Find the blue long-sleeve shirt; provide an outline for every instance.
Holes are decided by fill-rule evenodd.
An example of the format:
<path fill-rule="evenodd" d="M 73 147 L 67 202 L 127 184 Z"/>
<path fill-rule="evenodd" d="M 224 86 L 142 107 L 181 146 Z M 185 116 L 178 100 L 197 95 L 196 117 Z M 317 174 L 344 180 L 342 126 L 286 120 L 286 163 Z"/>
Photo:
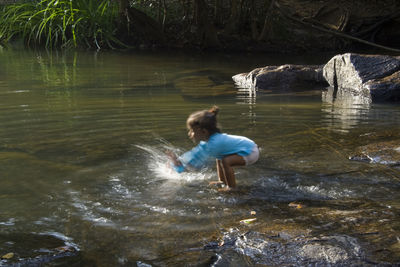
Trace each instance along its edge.
<path fill-rule="evenodd" d="M 252 152 L 255 145 L 254 141 L 242 136 L 230 135 L 223 133 L 215 133 L 211 135 L 207 141 L 202 141 L 195 147 L 191 150 L 181 155 L 178 159 L 182 164 L 181 166 L 173 166 L 177 172 L 182 172 L 189 167 L 192 167 L 198 169 L 206 165 L 208 161 L 212 158 L 221 159 L 228 155 L 237 154 L 241 156 L 247 156 Z"/>

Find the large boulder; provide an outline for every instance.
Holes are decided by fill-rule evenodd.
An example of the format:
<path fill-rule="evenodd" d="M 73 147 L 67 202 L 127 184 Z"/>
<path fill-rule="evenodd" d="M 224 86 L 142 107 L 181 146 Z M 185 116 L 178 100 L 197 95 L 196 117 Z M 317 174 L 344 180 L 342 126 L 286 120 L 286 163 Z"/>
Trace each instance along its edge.
<path fill-rule="evenodd" d="M 400 58 L 381 55 L 366 55 L 347 53 L 348 54 L 338 55 L 332 58 L 323 68 L 323 75 L 328 83 L 336 90 L 342 90 L 350 92 L 355 95 L 359 95 L 371 97 L 372 101 L 399 100 L 400 98 Z"/>
<path fill-rule="evenodd" d="M 316 66 L 286 64 L 281 66 L 268 66 L 255 69 L 248 73 L 244 73 L 238 74 L 232 77 L 236 85 L 243 88 L 249 88 L 265 90 L 282 90 L 312 88 L 316 86 L 320 87 L 326 84 L 326 82 L 322 75 L 322 70 L 323 66 L 320 65 Z"/>

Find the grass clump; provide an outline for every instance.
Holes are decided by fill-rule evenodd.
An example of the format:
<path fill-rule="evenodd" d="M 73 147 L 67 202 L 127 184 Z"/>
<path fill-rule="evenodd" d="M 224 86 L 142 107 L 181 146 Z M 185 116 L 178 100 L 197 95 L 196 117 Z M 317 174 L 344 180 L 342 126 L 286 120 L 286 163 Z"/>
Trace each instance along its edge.
<path fill-rule="evenodd" d="M 60 47 L 65 48 L 80 47 L 97 48 L 114 48 L 115 45 L 123 45 L 116 37 L 116 23 L 119 9 L 117 1 L 107 0 L 31 0 L 3 6 L 0 12 L 0 39 L 4 44 L 15 38 L 22 38 L 28 46 L 35 46 L 39 45 L 48 48 Z"/>

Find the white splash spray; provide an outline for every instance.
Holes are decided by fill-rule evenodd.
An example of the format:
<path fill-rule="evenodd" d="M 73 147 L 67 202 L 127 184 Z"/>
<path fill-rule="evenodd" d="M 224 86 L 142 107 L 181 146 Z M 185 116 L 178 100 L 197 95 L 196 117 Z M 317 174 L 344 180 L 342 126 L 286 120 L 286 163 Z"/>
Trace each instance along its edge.
<path fill-rule="evenodd" d="M 212 175 L 206 170 L 204 170 L 197 172 L 189 172 L 177 173 L 172 166 L 170 161 L 166 153 L 168 150 L 173 152 L 178 155 L 182 153 L 181 150 L 165 144 L 160 147 L 160 148 L 152 146 L 142 145 L 134 145 L 138 148 L 148 153 L 149 159 L 147 163 L 150 171 L 153 172 L 156 177 L 160 179 L 165 179 L 178 181 L 183 182 L 188 182 L 199 181 L 207 179 Z"/>

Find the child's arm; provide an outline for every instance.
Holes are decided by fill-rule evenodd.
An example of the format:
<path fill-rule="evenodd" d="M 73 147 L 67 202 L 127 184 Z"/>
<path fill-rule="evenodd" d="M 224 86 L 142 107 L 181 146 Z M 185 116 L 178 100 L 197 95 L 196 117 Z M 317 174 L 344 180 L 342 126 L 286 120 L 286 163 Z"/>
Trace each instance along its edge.
<path fill-rule="evenodd" d="M 175 153 L 171 151 L 167 151 L 166 153 L 172 162 L 173 164 L 174 169 L 179 173 L 183 172 L 184 171 L 189 167 L 189 168 L 200 169 L 206 164 L 209 157 L 209 153 L 205 147 L 205 144 L 201 143 L 200 144 L 193 148 L 192 150 L 188 151 L 183 154 L 178 158 L 175 154 Z"/>

